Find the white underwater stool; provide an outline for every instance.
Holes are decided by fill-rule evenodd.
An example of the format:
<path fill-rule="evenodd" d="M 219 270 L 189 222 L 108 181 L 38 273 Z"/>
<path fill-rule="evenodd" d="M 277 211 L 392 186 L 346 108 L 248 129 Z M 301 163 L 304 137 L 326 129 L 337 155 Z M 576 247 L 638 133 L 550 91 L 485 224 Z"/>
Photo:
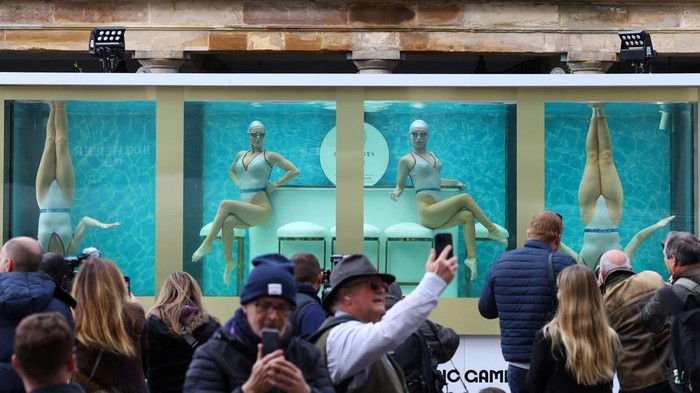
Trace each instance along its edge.
<path fill-rule="evenodd" d="M 377 251 L 375 264 L 376 264 L 378 271 L 380 264 L 380 230 L 376 226 L 368 224 L 363 224 L 363 241 L 376 242 Z M 333 226 L 330 231 L 332 239 L 331 249 L 331 253 L 335 255 L 335 243 L 337 239 L 336 232 L 336 226 Z"/>
<path fill-rule="evenodd" d="M 390 244 L 400 242 L 428 242 L 432 248 L 433 242 L 434 231 L 417 223 L 409 222 L 404 222 L 392 225 L 385 229 L 386 244 L 385 253 L 385 259 L 386 267 L 385 272 L 396 275 L 399 271 L 392 273 L 390 256 Z M 418 281 L 401 281 L 397 275 L 397 280 L 400 284 L 413 285 L 417 285 Z M 401 266 L 401 272 L 406 272 L 406 266 Z M 427 253 L 420 256 L 423 262 Z M 418 280 L 423 276 L 420 273 Z"/>
<path fill-rule="evenodd" d="M 234 228 L 234 240 L 237 244 L 236 272 L 237 284 L 237 288 L 241 289 L 244 279 L 244 261 L 245 243 L 245 239 L 246 229 Z M 199 236 L 203 238 L 207 236 L 213 223 L 212 221 L 201 228 Z M 221 238 L 221 230 L 218 231 L 217 238 Z"/>
<path fill-rule="evenodd" d="M 311 222 L 301 221 L 294 221 L 277 228 L 278 246 L 278 252 L 282 255 L 282 242 L 291 241 L 296 241 L 311 242 L 315 241 L 322 242 L 323 246 L 323 254 L 322 265 L 325 264 L 326 258 L 326 239 L 328 235 L 328 230 L 322 226 Z"/>

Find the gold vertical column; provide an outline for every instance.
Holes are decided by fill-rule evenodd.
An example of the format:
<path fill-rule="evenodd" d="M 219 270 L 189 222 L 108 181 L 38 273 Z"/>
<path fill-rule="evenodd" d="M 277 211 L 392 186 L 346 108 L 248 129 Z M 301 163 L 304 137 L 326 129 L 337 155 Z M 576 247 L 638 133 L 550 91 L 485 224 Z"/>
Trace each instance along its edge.
<path fill-rule="evenodd" d="M 544 88 L 520 88 L 517 93 L 517 151 L 516 155 L 517 169 L 517 220 L 516 225 L 518 237 L 518 246 L 522 246 L 527 238 L 526 231 L 533 215 L 538 212 L 544 210 L 545 192 L 545 171 L 544 92 Z"/>
<path fill-rule="evenodd" d="M 179 87 L 158 87 L 156 91 L 156 148 L 155 169 L 156 173 L 155 208 L 155 276 L 156 294 L 167 275 L 174 271 L 182 270 L 183 253 L 182 246 L 184 214 L 183 207 L 184 200 L 183 193 L 184 181 L 183 176 L 184 170 L 184 89 Z"/>
<path fill-rule="evenodd" d="M 336 129 L 337 133 L 336 146 L 336 206 L 337 254 L 363 253 L 363 216 L 364 172 L 363 149 L 364 117 L 364 89 L 357 87 L 338 88 L 337 95 Z"/>
<path fill-rule="evenodd" d="M 2 97 L 2 101 L 0 105 L 0 123 L 3 127 L 0 127 L 0 167 L 3 169 L 0 173 L 4 174 L 6 173 L 4 152 L 5 150 L 4 141 L 6 140 L 5 135 L 9 130 L 4 129 L 6 124 L 7 124 L 5 120 L 5 89 L 0 87 L 0 97 Z M 2 224 L 4 225 L 0 225 L 0 243 L 5 237 L 4 230 L 6 225 Z M 0 187 L 0 201 L 5 201 L 4 194 L 5 186 Z M 3 207 L 0 211 L 0 223 L 4 223 L 4 212 L 6 207 Z M 3 178 L 2 184 L 4 185 L 7 179 Z"/>
<path fill-rule="evenodd" d="M 694 219 L 695 219 L 694 226 L 696 236 L 700 235 L 700 215 L 698 211 L 700 205 L 698 193 L 698 186 L 700 183 L 700 159 L 698 156 L 698 152 L 700 152 L 700 137 L 698 137 L 698 128 L 700 124 L 700 111 L 696 110 L 700 104 L 700 89 L 695 89 L 694 97 L 696 102 L 695 137 L 696 148 L 693 156 L 695 167 L 695 173 L 696 179 L 693 184 L 695 200 L 693 201 Z"/>

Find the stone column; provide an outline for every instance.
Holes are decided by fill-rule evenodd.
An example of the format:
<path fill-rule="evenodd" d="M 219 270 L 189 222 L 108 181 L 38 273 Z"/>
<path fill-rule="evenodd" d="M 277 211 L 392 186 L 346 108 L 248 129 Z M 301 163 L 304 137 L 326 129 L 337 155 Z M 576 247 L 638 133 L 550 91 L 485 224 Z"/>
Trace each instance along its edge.
<path fill-rule="evenodd" d="M 356 50 L 351 53 L 349 57 L 358 69 L 358 73 L 363 74 L 391 74 L 401 58 L 401 52 L 398 50 Z"/>
<path fill-rule="evenodd" d="M 565 61 L 568 67 L 573 74 L 604 74 L 617 60 L 617 53 L 613 52 L 569 52 L 566 56 Z"/>
<path fill-rule="evenodd" d="M 137 73 L 178 73 L 181 66 L 190 58 L 189 53 L 181 51 L 158 50 L 142 51 L 136 50 L 132 58 L 139 60 L 142 66 L 137 71 Z"/>

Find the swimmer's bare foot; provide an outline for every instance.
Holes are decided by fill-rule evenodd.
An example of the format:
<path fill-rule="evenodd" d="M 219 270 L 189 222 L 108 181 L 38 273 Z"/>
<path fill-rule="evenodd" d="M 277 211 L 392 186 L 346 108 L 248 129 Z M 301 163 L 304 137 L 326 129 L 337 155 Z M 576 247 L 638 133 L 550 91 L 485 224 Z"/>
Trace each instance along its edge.
<path fill-rule="evenodd" d="M 604 103 L 600 102 L 593 102 L 588 105 L 592 108 L 592 112 L 593 117 L 605 117 L 605 115 L 603 109 L 605 105 Z"/>
<path fill-rule="evenodd" d="M 196 262 L 200 260 L 208 253 L 212 251 L 212 247 L 211 244 L 203 243 L 202 243 L 198 249 L 193 253 L 192 258 L 192 262 Z"/>
<path fill-rule="evenodd" d="M 494 226 L 494 228 L 489 230 L 488 234 L 488 238 L 499 242 L 505 247 L 507 247 L 508 243 L 508 241 L 502 233 L 500 232 L 499 228 Z"/>
<path fill-rule="evenodd" d="M 230 276 L 234 268 L 234 264 L 231 262 L 226 262 L 225 270 L 223 274 L 223 279 L 224 283 L 228 285 L 230 282 Z"/>
<path fill-rule="evenodd" d="M 477 262 L 476 257 L 469 257 L 465 259 L 464 263 L 471 273 L 472 274 L 466 278 L 469 280 L 475 280 L 477 277 Z"/>

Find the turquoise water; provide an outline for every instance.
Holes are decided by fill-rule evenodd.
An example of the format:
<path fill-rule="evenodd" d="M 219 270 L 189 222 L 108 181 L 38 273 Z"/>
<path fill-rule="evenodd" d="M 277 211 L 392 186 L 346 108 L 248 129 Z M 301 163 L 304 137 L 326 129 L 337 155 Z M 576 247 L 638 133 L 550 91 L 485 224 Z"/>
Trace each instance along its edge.
<path fill-rule="evenodd" d="M 386 139 L 390 150 L 388 169 L 376 187 L 394 187 L 396 179 L 398 159 L 410 150 L 407 134 L 410 123 L 420 117 L 431 126 L 431 149 L 443 162 L 443 177 L 458 179 L 469 186 L 468 190 L 486 213 L 495 222 L 503 225 L 505 217 L 504 133 L 506 118 L 506 104 L 492 104 L 436 102 L 426 103 L 382 101 L 366 103 L 365 121 L 378 129 Z M 266 127 L 265 149 L 280 153 L 295 164 L 303 174 L 289 184 L 309 186 L 333 186 L 322 171 L 319 158 L 319 148 L 326 133 L 335 126 L 335 106 L 332 102 L 270 103 L 234 102 L 201 103 L 204 116 L 204 163 L 203 184 L 204 212 L 202 226 L 212 220 L 222 198 L 238 199 L 239 192 L 226 174 L 236 152 L 250 148 L 246 134 L 249 123 L 254 120 L 261 120 Z M 221 280 L 224 264 L 221 242 L 216 241 L 212 252 L 205 257 L 204 292 L 209 295 L 231 295 L 235 293 L 235 284 L 225 285 Z M 479 270 L 485 275 L 491 262 L 503 249 L 492 242 L 478 242 Z M 471 294 L 478 296 L 484 278 L 472 284 Z M 460 260 L 464 259 L 464 243 L 460 238 Z M 278 178 L 281 174 L 277 168 L 270 179 Z"/>
<path fill-rule="evenodd" d="M 72 158 L 76 174 L 76 197 L 71 213 L 74 226 L 84 214 L 105 222 L 121 221 L 121 226 L 112 230 L 89 229 L 82 247 L 96 246 L 104 256 L 117 262 L 125 275 L 131 276 L 133 292 L 138 295 L 154 295 L 155 235 L 155 104 L 151 102 L 76 102 L 68 102 L 69 132 Z M 509 124 L 514 124 L 514 104 L 490 103 L 375 101 L 366 103 L 364 120 L 382 132 L 389 147 L 388 169 L 376 187 L 394 187 L 398 159 L 409 151 L 408 128 L 413 119 L 423 119 L 432 127 L 429 147 L 443 162 L 443 177 L 455 179 L 467 184 L 469 192 L 492 221 L 504 226 L 506 217 L 506 193 L 515 191 L 506 190 L 506 149 Z M 221 198 L 239 199 L 239 192 L 226 174 L 237 151 L 248 149 L 247 128 L 251 121 L 260 119 L 266 126 L 265 148 L 280 153 L 300 168 L 302 175 L 290 183 L 299 186 L 333 186 L 320 168 L 319 149 L 325 134 L 336 125 L 335 102 L 201 102 L 185 104 L 201 106 L 203 169 L 201 174 L 203 203 L 201 225 L 212 221 Z M 671 214 L 671 158 L 677 155 L 671 149 L 671 131 L 659 131 L 659 104 L 608 104 L 606 108 L 614 150 L 614 157 L 625 193 L 624 212 L 620 233 L 623 246 L 639 230 Z M 585 160 L 585 137 L 590 119 L 590 109 L 585 103 L 548 103 L 546 107 L 545 140 L 545 206 L 564 215 L 564 242 L 578 252 L 583 232 L 577 204 L 577 191 Z M 11 235 L 36 235 L 38 212 L 34 195 L 34 181 L 44 139 L 48 107 L 44 103 L 15 102 L 12 107 L 12 191 Z M 233 295 L 237 289 L 236 282 L 226 286 L 221 279 L 224 263 L 221 242 L 216 241 L 213 252 L 204 259 L 202 283 L 205 294 L 212 296 Z M 666 276 L 658 246 L 670 228 L 663 228 L 641 246 L 635 259 L 635 269 L 653 269 Z M 478 297 L 489 266 L 504 250 L 493 242 L 477 242 L 480 276 L 463 295 Z M 691 105 L 672 104 L 686 124 L 693 124 Z M 464 260 L 464 243 L 460 236 L 457 247 L 459 260 Z M 465 288 L 464 271 L 459 271 L 460 288 Z M 274 169 L 271 179 L 279 178 L 281 171 Z M 197 209 L 186 207 L 186 215 Z M 675 118 L 672 124 L 684 123 Z"/>
<path fill-rule="evenodd" d="M 155 237 L 154 213 L 155 209 L 155 104 L 151 102 L 84 102 L 70 101 L 67 105 L 70 150 L 76 178 L 75 198 L 70 214 L 74 228 L 85 214 L 103 222 L 122 222 L 119 227 L 109 230 L 89 228 L 83 240 L 81 248 L 93 246 L 99 249 L 104 257 L 116 262 L 124 275 L 130 276 L 132 292 L 137 295 L 154 295 Z M 14 143 L 13 172 L 15 176 L 14 188 L 26 190 L 26 196 L 13 204 L 15 226 L 11 232 L 11 236 L 22 235 L 36 236 L 38 209 L 34 195 L 34 181 L 42 149 L 49 112 L 47 103 L 18 103 L 13 105 Z"/>
<path fill-rule="evenodd" d="M 670 149 L 671 129 L 660 130 L 660 106 L 656 104 L 609 103 L 605 108 L 613 149 L 613 157 L 624 192 L 623 217 L 619 227 L 622 246 L 627 245 L 630 239 L 640 230 L 671 214 L 670 189 Z M 563 242 L 578 252 L 581 248 L 583 229 L 578 207 L 578 188 L 585 162 L 585 141 L 591 114 L 591 108 L 586 103 L 548 103 L 545 107 L 546 114 L 545 135 L 546 208 L 558 212 L 564 216 L 564 227 Z M 671 225 L 658 231 L 642 244 L 633 260 L 635 270 L 655 270 L 664 277 L 669 276 L 664 266 L 659 243 L 666 237 Z M 691 113 L 689 104 L 675 104 L 678 109 L 683 109 L 688 117 Z"/>

